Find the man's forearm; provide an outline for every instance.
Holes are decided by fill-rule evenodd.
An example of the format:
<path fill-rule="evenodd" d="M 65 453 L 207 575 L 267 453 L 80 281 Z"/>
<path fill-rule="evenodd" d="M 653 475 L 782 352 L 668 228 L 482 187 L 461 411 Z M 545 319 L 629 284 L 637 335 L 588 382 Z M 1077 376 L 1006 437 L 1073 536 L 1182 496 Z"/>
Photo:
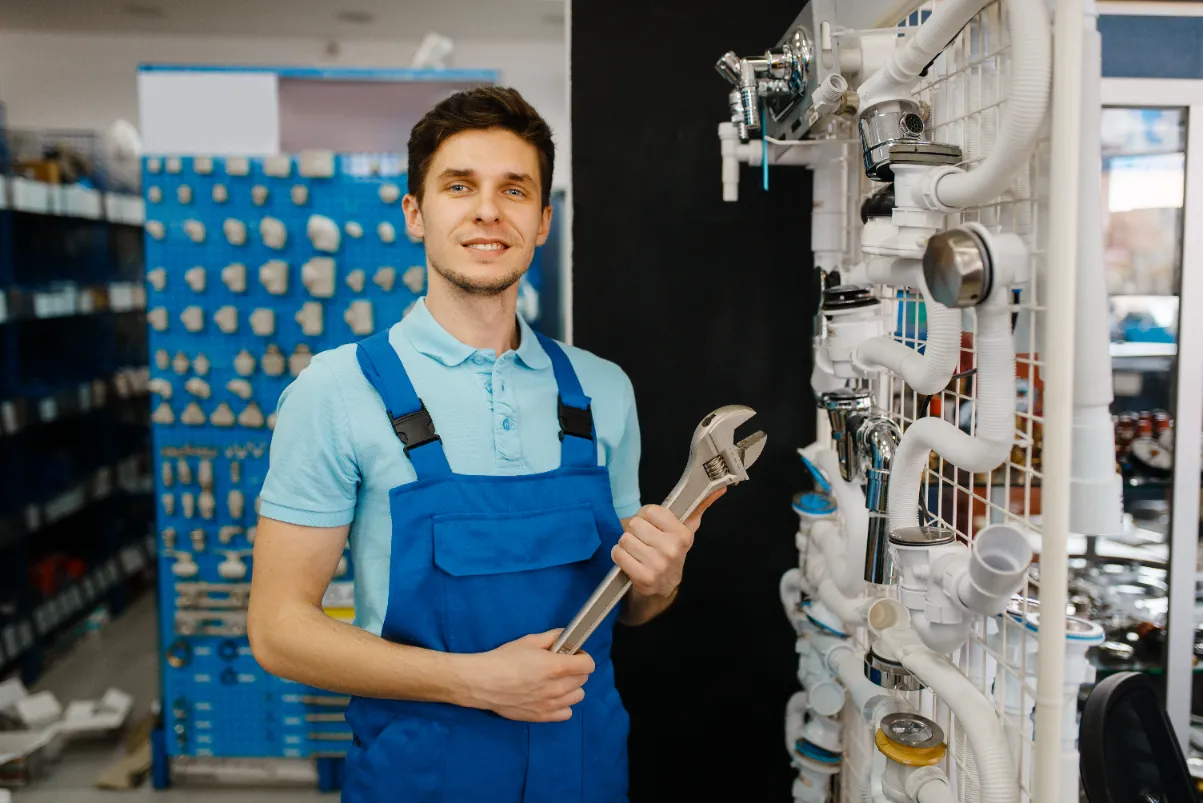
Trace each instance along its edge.
<path fill-rule="evenodd" d="M 632 588 L 628 593 L 618 620 L 623 624 L 629 626 L 638 626 L 646 623 L 657 617 L 670 606 L 676 598 L 679 591 L 679 586 L 665 596 L 658 595 L 650 596 L 642 594 Z"/>
<path fill-rule="evenodd" d="M 471 662 L 476 656 L 447 653 L 395 644 L 354 626 L 333 619 L 317 608 L 299 605 L 293 610 L 276 612 L 268 619 L 251 617 L 249 633 L 254 657 L 271 674 L 330 691 L 374 698 L 447 702 L 459 705 L 469 705 Z"/>

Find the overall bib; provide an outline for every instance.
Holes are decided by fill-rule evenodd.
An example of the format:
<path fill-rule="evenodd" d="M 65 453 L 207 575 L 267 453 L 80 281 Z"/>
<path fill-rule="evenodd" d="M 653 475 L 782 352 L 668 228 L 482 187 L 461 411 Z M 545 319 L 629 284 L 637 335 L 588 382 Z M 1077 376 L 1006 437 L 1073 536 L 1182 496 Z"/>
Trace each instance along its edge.
<path fill-rule="evenodd" d="M 459 475 L 451 471 L 438 435 L 385 331 L 361 342 L 356 350 L 363 373 L 381 396 L 398 438 L 417 473 L 417 480 L 391 489 L 392 544 L 388 602 L 381 635 L 392 642 L 454 653 L 482 653 L 519 638 L 566 625 L 613 565 L 609 554 L 623 531 L 614 509 L 607 468 L 599 466 L 590 404 L 565 353 L 553 340 L 538 336 L 552 363 L 559 394 L 561 466 L 550 472 L 517 476 Z M 584 646 L 597 665 L 570 720 L 558 723 L 525 723 L 506 719 L 492 712 L 440 703 L 353 698 L 346 713 L 355 738 L 347 755 L 343 803 L 619 803 L 626 800 L 628 717 L 615 687 L 610 654 L 615 610 Z"/>

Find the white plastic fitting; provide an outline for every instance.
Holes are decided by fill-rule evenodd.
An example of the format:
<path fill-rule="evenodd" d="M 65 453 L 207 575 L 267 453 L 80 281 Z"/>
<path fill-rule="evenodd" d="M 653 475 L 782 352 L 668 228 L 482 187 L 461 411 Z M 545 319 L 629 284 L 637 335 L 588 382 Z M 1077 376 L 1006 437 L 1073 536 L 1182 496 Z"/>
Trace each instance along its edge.
<path fill-rule="evenodd" d="M 269 188 L 263 185 L 254 185 L 251 190 L 251 196 L 253 203 L 257 206 L 263 206 L 267 201 L 269 194 Z"/>
<path fill-rule="evenodd" d="M 341 234 L 338 224 L 330 218 L 322 215 L 313 215 L 307 220 L 306 232 L 315 249 L 332 254 L 339 249 Z"/>
<path fill-rule="evenodd" d="M 176 544 L 177 532 L 174 527 L 166 527 L 160 533 L 164 549 L 169 550 L 174 550 Z"/>
<path fill-rule="evenodd" d="M 175 509 L 175 497 L 169 493 L 161 494 L 160 501 L 165 513 L 168 516 L 173 516 Z"/>
<path fill-rule="evenodd" d="M 783 609 L 787 618 L 797 634 L 803 633 L 806 628 L 807 621 L 799 606 L 804 584 L 801 570 L 796 567 L 788 570 L 783 574 L 779 584 L 779 591 Z"/>
<path fill-rule="evenodd" d="M 197 156 L 193 158 L 193 168 L 195 173 L 199 175 L 210 175 L 213 171 L 213 161 L 212 157 L 204 156 Z"/>
<path fill-rule="evenodd" d="M 237 308 L 231 305 L 227 305 L 218 309 L 214 316 L 214 320 L 218 327 L 223 333 L 232 334 L 236 332 L 238 327 L 237 314 Z"/>
<path fill-rule="evenodd" d="M 208 489 L 212 487 L 214 479 L 214 473 L 212 460 L 207 459 L 202 459 L 198 464 L 197 477 L 197 481 L 201 488 Z"/>
<path fill-rule="evenodd" d="M 192 484 L 193 480 L 192 468 L 185 458 L 181 457 L 177 459 L 176 468 L 177 475 L 181 484 L 186 485 Z"/>
<path fill-rule="evenodd" d="M 247 287 L 246 272 L 246 265 L 239 263 L 233 263 L 223 268 L 221 274 L 223 282 L 232 293 L 244 293 Z"/>
<path fill-rule="evenodd" d="M 154 174 L 160 173 L 162 169 L 162 160 L 158 157 L 151 157 L 147 159 L 146 166 L 148 172 Z"/>
<path fill-rule="evenodd" d="M 225 160 L 225 172 L 231 176 L 245 176 L 249 174 L 250 170 L 250 162 L 248 157 L 240 156 L 228 156 Z"/>
<path fill-rule="evenodd" d="M 273 217 L 266 217 L 261 220 L 259 227 L 260 235 L 263 241 L 266 246 L 275 250 L 280 250 L 284 248 L 287 240 L 287 229 L 283 222 Z"/>
<path fill-rule="evenodd" d="M 265 375 L 270 376 L 279 376 L 283 374 L 286 369 L 286 360 L 276 345 L 269 345 L 261 359 L 261 367 Z"/>
<path fill-rule="evenodd" d="M 166 426 L 172 425 L 175 420 L 175 415 L 167 401 L 161 401 L 152 414 L 151 419 L 154 423 Z"/>
<path fill-rule="evenodd" d="M 191 394 L 199 398 L 206 399 L 210 397 L 211 391 L 209 384 L 204 380 L 198 377 L 191 377 L 185 384 L 185 389 Z"/>
<path fill-rule="evenodd" d="M 165 159 L 165 168 L 167 173 L 172 174 L 179 174 L 182 170 L 182 161 L 180 157 L 176 156 L 170 156 Z"/>
<path fill-rule="evenodd" d="M 348 236 L 354 239 L 361 239 L 364 234 L 362 225 L 355 221 L 348 221 L 344 226 L 344 230 Z"/>
<path fill-rule="evenodd" d="M 246 243 L 247 239 L 247 233 L 246 226 L 242 221 L 232 218 L 228 218 L 223 221 L 223 232 L 228 242 L 234 246 L 240 246 Z"/>
<path fill-rule="evenodd" d="M 181 423 L 192 426 L 199 426 L 205 424 L 205 416 L 203 411 L 199 404 L 194 401 L 188 404 L 180 417 Z"/>
<path fill-rule="evenodd" d="M 390 183 L 385 183 L 380 185 L 379 192 L 379 196 L 381 201 L 386 204 L 394 204 L 401 196 L 401 191 L 397 184 Z"/>
<path fill-rule="evenodd" d="M 227 390 L 245 401 L 251 398 L 253 391 L 252 387 L 249 381 L 245 379 L 232 379 L 227 384 Z"/>
<path fill-rule="evenodd" d="M 333 296 L 335 285 L 335 262 L 333 258 L 327 257 L 313 257 L 302 266 L 301 273 L 302 284 L 306 287 L 310 295 L 319 298 L 328 298 Z"/>
<path fill-rule="evenodd" d="M 255 365 L 255 360 L 248 350 L 242 349 L 236 356 L 234 360 L 234 366 L 237 374 L 244 377 L 249 376 L 254 373 Z"/>
<path fill-rule="evenodd" d="M 396 269 L 389 266 L 383 266 L 378 269 L 373 278 L 373 282 L 385 292 L 391 292 L 395 285 L 396 277 Z"/>
<path fill-rule="evenodd" d="M 189 306 L 184 309 L 179 318 L 187 331 L 195 333 L 201 331 L 204 326 L 204 312 L 202 307 L 198 306 Z"/>
<path fill-rule="evenodd" d="M 230 516 L 237 520 L 242 518 L 244 511 L 245 501 L 245 497 L 242 491 L 235 489 L 227 493 L 227 504 Z"/>
<path fill-rule="evenodd" d="M 320 302 L 310 301 L 303 304 L 296 314 L 295 319 L 301 327 L 303 333 L 308 336 L 316 336 L 321 334 L 324 328 L 323 308 Z"/>
<path fill-rule="evenodd" d="M 402 282 L 413 294 L 420 294 L 425 287 L 426 279 L 426 272 L 424 267 L 415 265 L 407 269 L 402 278 Z"/>
<path fill-rule="evenodd" d="M 148 272 L 147 277 L 148 282 L 156 291 L 163 291 L 166 286 L 166 282 L 167 274 L 165 268 L 159 267 Z"/>
<path fill-rule="evenodd" d="M 248 573 L 248 569 L 242 558 L 246 553 L 245 551 L 231 550 L 225 552 L 225 557 L 218 566 L 218 573 L 223 579 L 235 581 L 244 579 Z"/>
<path fill-rule="evenodd" d="M 209 421 L 212 425 L 220 427 L 232 427 L 235 422 L 235 415 L 227 402 L 221 402 L 211 415 Z"/>
<path fill-rule="evenodd" d="M 274 410 L 272 413 L 267 416 L 266 423 L 266 427 L 270 430 L 274 430 L 276 423 L 277 418 L 277 414 Z"/>
<path fill-rule="evenodd" d="M 251 314 L 249 319 L 252 330 L 256 335 L 263 336 L 269 336 L 275 332 L 275 317 L 274 310 L 267 308 L 256 308 Z"/>
<path fill-rule="evenodd" d="M 171 383 L 161 377 L 156 377 L 147 383 L 147 389 L 154 394 L 166 398 L 171 398 Z"/>
<path fill-rule="evenodd" d="M 162 191 L 160 187 L 156 186 L 149 187 L 147 192 L 148 200 L 152 203 L 159 203 L 162 199 Z"/>
<path fill-rule="evenodd" d="M 278 178 L 286 178 L 291 175 L 292 161 L 290 155 L 273 155 L 265 158 L 263 162 L 263 168 L 265 175 Z"/>
<path fill-rule="evenodd" d="M 243 527 L 236 525 L 225 525 L 220 528 L 218 532 L 218 540 L 220 544 L 227 545 L 231 543 L 236 536 L 244 531 Z"/>
<path fill-rule="evenodd" d="M 262 412 L 256 403 L 252 401 L 247 406 L 237 417 L 237 423 L 241 426 L 251 428 L 261 428 L 264 424 L 264 417 Z"/>
<path fill-rule="evenodd" d="M 147 220 L 144 225 L 145 230 L 153 239 L 158 240 L 164 239 L 166 231 L 164 224 L 156 220 Z"/>
<path fill-rule="evenodd" d="M 223 204 L 228 201 L 228 190 L 224 184 L 214 184 L 212 191 L 212 198 L 215 203 Z"/>
<path fill-rule="evenodd" d="M 198 353 L 193 362 L 193 369 L 196 374 L 200 376 L 204 376 L 208 374 L 211 367 L 208 357 L 203 353 Z"/>
<path fill-rule="evenodd" d="M 797 639 L 796 648 L 799 655 L 798 679 L 801 685 L 808 690 L 808 709 L 821 716 L 828 717 L 836 716 L 844 709 L 845 699 L 844 690 L 839 684 L 825 662 L 824 653 L 830 642 L 838 639 L 821 635 L 817 630 L 808 638 Z"/>
<path fill-rule="evenodd" d="M 185 492 L 180 495 L 182 514 L 185 519 L 191 519 L 195 514 L 195 496 L 190 492 Z"/>
<path fill-rule="evenodd" d="M 288 263 L 282 260 L 270 260 L 259 268 L 259 280 L 268 293 L 275 295 L 285 295 L 288 288 Z"/>
<path fill-rule="evenodd" d="M 205 225 L 200 220 L 189 219 L 184 222 L 184 229 L 189 238 L 195 243 L 199 244 L 204 242 L 206 233 Z"/>
<path fill-rule="evenodd" d="M 156 349 L 154 356 L 154 360 L 156 367 L 160 370 L 167 370 L 170 364 L 170 356 L 166 349 Z"/>
<path fill-rule="evenodd" d="M 162 307 L 157 307 L 150 310 L 147 314 L 148 323 L 157 331 L 165 331 L 168 326 L 168 312 L 166 308 Z"/>
<path fill-rule="evenodd" d="M 190 360 L 182 350 L 175 355 L 172 361 L 172 369 L 181 376 L 187 373 L 190 369 Z"/>
<path fill-rule="evenodd" d="M 298 206 L 302 206 L 308 201 L 309 195 L 309 189 L 307 185 L 297 184 L 292 187 L 290 191 L 290 196 L 293 203 Z"/>
<path fill-rule="evenodd" d="M 844 547 L 842 554 L 828 546 L 820 545 L 830 564 L 841 571 L 832 579 L 845 596 L 858 594 L 864 589 L 864 561 L 867 550 L 869 518 L 863 491 L 859 486 L 844 480 L 841 473 L 838 456 L 829 448 L 821 448 L 813 453 L 812 462 L 822 473 L 831 489 L 831 493 L 836 502 L 837 512 L 843 523 Z"/>
<path fill-rule="evenodd" d="M 843 379 L 865 378 L 868 374 L 857 362 L 857 350 L 863 343 L 884 335 L 885 325 L 881 304 L 844 310 L 825 311 L 821 313 L 827 318 L 827 336 L 820 341 L 815 356 L 816 362 L 825 373 Z"/>
<path fill-rule="evenodd" d="M 301 176 L 311 178 L 332 178 L 335 173 L 335 155 L 333 150 L 301 150 L 298 159 L 298 171 Z"/>
<path fill-rule="evenodd" d="M 307 344 L 300 343 L 288 359 L 289 373 L 296 378 L 309 365 L 313 357 L 312 351 Z"/>
<path fill-rule="evenodd" d="M 180 204 L 190 204 L 192 200 L 192 189 L 187 185 L 180 185 L 177 189 L 177 199 Z"/>
<path fill-rule="evenodd" d="M 206 535 L 203 528 L 194 528 L 189 534 L 193 547 L 194 552 L 204 552 L 206 544 Z"/>
<path fill-rule="evenodd" d="M 354 334 L 361 335 L 371 334 L 374 328 L 371 302 L 364 300 L 353 301 L 344 313 L 344 320 Z"/>
<path fill-rule="evenodd" d="M 355 269 L 347 274 L 345 281 L 349 288 L 354 292 L 358 293 L 362 292 L 366 284 L 366 276 L 364 271 L 360 269 Z"/>
<path fill-rule="evenodd" d="M 197 508 L 201 518 L 207 520 L 212 518 L 216 507 L 216 502 L 213 493 L 209 490 L 202 490 L 197 498 Z"/>
<path fill-rule="evenodd" d="M 380 239 L 383 243 L 388 244 L 395 242 L 396 238 L 396 230 L 392 223 L 386 221 L 380 223 L 377 228 L 377 232 Z"/>
<path fill-rule="evenodd" d="M 198 575 L 199 567 L 190 553 L 171 550 L 164 550 L 162 554 L 175 558 L 171 570 L 174 576 L 186 578 Z"/>

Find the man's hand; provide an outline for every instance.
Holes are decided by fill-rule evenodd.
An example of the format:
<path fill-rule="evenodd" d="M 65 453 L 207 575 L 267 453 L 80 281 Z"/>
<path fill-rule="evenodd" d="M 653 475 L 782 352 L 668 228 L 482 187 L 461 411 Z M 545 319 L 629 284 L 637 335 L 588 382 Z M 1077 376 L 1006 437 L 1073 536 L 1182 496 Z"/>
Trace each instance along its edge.
<path fill-rule="evenodd" d="M 681 522 L 667 509 L 659 505 L 644 506 L 636 515 L 625 522 L 626 530 L 612 552 L 612 560 L 630 577 L 634 591 L 648 597 L 668 597 L 681 582 L 684 562 L 705 511 L 726 492 L 726 488 L 721 488 L 701 503 L 685 522 Z"/>
<path fill-rule="evenodd" d="M 563 628 L 539 634 L 529 635 L 487 652 L 463 657 L 471 659 L 467 676 L 463 679 L 466 689 L 464 705 L 490 710 L 508 719 L 531 722 L 549 722 L 569 720 L 572 707 L 584 698 L 583 686 L 595 668 L 594 660 L 583 651 L 570 656 L 553 653 L 549 650 Z"/>

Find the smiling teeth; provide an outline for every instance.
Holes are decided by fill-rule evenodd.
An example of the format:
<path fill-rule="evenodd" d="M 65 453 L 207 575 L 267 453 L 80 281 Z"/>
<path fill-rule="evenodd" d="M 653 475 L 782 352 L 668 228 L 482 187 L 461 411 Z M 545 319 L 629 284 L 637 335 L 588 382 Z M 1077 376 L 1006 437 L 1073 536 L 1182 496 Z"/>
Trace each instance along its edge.
<path fill-rule="evenodd" d="M 499 243 L 486 243 L 484 244 L 469 244 L 467 247 L 478 250 L 483 250 L 487 251 L 500 250 L 507 247 Z"/>

